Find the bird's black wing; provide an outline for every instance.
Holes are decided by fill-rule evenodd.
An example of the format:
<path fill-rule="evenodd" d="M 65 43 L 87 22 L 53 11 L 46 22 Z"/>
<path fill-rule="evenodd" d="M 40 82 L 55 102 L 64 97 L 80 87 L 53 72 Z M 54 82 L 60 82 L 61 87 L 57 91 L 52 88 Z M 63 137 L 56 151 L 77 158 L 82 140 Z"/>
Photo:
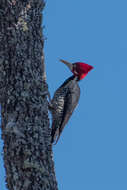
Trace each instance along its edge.
<path fill-rule="evenodd" d="M 60 135 L 62 132 L 64 128 L 72 114 L 78 103 L 80 96 L 80 88 L 78 84 L 78 82 L 73 81 L 71 82 L 75 84 L 71 84 L 70 87 L 69 89 L 68 87 L 68 91 L 65 97 L 64 107 L 62 120 L 61 123 L 60 127 L 59 128 L 59 133 L 57 137 L 56 142 L 56 144 L 59 139 Z"/>

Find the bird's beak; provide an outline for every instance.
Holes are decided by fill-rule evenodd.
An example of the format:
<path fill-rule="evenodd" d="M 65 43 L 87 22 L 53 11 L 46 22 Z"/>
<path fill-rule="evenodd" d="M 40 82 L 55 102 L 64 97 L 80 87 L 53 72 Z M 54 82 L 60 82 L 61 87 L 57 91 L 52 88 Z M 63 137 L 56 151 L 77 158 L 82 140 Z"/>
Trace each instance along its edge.
<path fill-rule="evenodd" d="M 72 73 L 73 68 L 73 64 L 64 60 L 60 59 L 60 61 L 64 63 L 71 71 Z"/>

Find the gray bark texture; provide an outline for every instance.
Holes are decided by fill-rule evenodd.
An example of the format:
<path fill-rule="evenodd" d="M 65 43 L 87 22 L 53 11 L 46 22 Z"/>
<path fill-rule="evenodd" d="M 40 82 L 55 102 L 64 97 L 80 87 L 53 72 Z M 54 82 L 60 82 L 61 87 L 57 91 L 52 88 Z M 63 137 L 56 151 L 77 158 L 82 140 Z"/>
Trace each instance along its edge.
<path fill-rule="evenodd" d="M 48 87 L 46 83 L 46 78 L 44 66 L 43 43 L 43 38 L 41 25 L 42 23 L 42 11 L 44 7 L 44 0 L 0 0 L 0 101 L 2 108 L 2 137 L 4 141 L 4 163 L 6 171 L 6 178 L 7 188 L 10 190 L 57 190 L 57 184 L 54 169 L 54 163 L 52 159 L 52 149 L 49 124 L 47 95 L 48 91 Z"/>

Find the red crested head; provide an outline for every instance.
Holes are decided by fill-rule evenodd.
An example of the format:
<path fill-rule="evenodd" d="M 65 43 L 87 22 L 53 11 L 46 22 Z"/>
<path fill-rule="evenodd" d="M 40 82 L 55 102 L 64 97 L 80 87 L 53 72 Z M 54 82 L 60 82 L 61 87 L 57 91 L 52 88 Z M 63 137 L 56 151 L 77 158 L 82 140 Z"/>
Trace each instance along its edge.
<path fill-rule="evenodd" d="M 86 78 L 86 76 L 88 73 L 89 72 L 93 69 L 93 66 L 89 65 L 85 63 L 79 62 L 75 62 L 77 63 L 73 63 L 73 70 L 72 71 L 75 76 L 78 76 L 79 80 L 82 80 L 85 76 Z"/>
<path fill-rule="evenodd" d="M 93 66 L 89 65 L 85 63 L 79 62 L 73 63 L 73 64 L 63 60 L 59 60 L 62 62 L 67 65 L 73 74 L 78 77 L 78 80 L 82 80 L 88 73 L 89 72 L 93 69 Z"/>

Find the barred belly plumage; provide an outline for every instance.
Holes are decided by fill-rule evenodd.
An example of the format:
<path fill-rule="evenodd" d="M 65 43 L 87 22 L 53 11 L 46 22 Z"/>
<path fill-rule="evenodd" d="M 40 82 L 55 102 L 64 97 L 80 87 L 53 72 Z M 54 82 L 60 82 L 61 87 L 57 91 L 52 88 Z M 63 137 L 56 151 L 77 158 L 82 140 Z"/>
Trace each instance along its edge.
<path fill-rule="evenodd" d="M 72 76 L 63 83 L 56 91 L 52 100 L 51 101 L 51 106 L 52 108 L 50 109 L 52 116 L 52 133 L 51 131 L 52 140 L 51 140 L 52 142 L 56 141 L 56 144 L 64 127 L 68 121 L 78 102 L 80 95 L 80 89 L 77 81 L 77 77 Z"/>

